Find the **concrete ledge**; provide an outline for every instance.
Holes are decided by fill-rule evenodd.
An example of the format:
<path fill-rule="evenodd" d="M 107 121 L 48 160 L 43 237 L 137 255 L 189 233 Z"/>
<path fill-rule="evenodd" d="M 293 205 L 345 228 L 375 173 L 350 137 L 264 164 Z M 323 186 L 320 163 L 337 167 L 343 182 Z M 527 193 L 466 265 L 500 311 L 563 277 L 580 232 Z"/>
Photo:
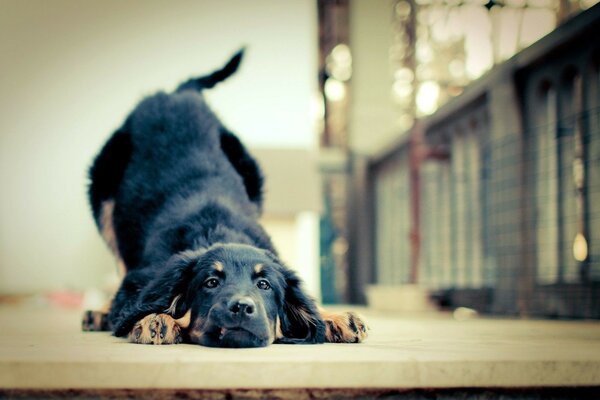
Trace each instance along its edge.
<path fill-rule="evenodd" d="M 600 386 L 600 322 L 522 321 L 476 319 L 459 322 L 447 316 L 392 316 L 365 312 L 371 327 L 371 337 L 366 343 L 357 345 L 328 344 L 309 346 L 275 345 L 262 349 L 215 349 L 192 345 L 158 346 L 134 345 L 105 333 L 80 333 L 80 311 L 0 307 L 0 389 L 128 389 L 145 388 L 174 389 L 200 389 L 389 388 L 447 388 Z"/>
<path fill-rule="evenodd" d="M 258 399 L 281 400 L 311 400 L 320 399 L 351 400 L 394 399 L 417 400 L 439 400 L 458 399 L 481 400 L 499 399 L 508 400 L 561 400 L 582 399 L 597 400 L 600 396 L 600 387 L 575 387 L 551 388 L 464 388 L 420 389 L 218 389 L 214 390 L 206 389 L 40 389 L 36 390 L 28 389 L 0 389 L 0 398 L 15 399 L 48 399 L 71 398 L 96 400 L 101 399 L 122 399 L 129 400 L 136 399 L 151 400 L 180 398 L 190 400 L 230 400 L 234 399 L 249 400 Z"/>

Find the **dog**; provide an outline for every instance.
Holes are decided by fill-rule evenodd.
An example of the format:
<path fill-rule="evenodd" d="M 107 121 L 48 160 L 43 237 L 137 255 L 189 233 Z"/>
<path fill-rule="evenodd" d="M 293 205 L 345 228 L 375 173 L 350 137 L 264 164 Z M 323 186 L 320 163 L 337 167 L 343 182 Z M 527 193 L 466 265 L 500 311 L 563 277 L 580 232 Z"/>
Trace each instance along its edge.
<path fill-rule="evenodd" d="M 222 68 L 210 74 L 185 81 L 172 93 L 159 92 L 142 100 L 109 139 L 94 160 L 89 170 L 89 200 L 96 226 L 115 257 L 124 277 L 107 310 L 85 312 L 82 324 L 83 331 L 111 331 L 116 337 L 127 337 L 132 343 L 151 344 L 175 344 L 183 342 L 213 347 L 263 347 L 273 343 L 308 344 L 328 342 L 357 343 L 367 338 L 367 325 L 356 313 L 329 313 L 318 307 L 313 299 L 304 292 L 301 281 L 295 272 L 281 261 L 268 235 L 259 223 L 263 200 L 263 174 L 256 161 L 238 138 L 224 126 L 207 105 L 202 93 L 231 76 L 239 67 L 243 54 L 243 48 Z"/>

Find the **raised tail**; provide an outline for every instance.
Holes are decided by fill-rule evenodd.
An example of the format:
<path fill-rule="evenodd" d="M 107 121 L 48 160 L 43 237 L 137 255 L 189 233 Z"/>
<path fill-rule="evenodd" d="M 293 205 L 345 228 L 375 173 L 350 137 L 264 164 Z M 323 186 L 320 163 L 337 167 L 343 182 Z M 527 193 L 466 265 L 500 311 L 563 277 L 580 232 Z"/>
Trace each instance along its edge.
<path fill-rule="evenodd" d="M 176 92 L 179 92 L 185 90 L 192 90 L 201 91 L 204 89 L 209 89 L 213 87 L 218 83 L 226 79 L 234 73 L 236 72 L 242 60 L 245 49 L 242 48 L 233 56 L 223 68 L 205 76 L 190 79 L 177 87 Z"/>

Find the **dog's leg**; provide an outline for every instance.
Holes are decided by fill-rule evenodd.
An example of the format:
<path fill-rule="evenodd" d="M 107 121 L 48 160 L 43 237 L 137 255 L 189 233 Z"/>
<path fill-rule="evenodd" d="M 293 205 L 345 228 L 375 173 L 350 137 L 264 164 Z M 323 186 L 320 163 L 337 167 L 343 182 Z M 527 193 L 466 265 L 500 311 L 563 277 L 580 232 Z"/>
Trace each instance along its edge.
<path fill-rule="evenodd" d="M 368 335 L 368 327 L 363 319 L 356 314 L 352 312 L 334 313 L 328 312 L 322 309 L 319 309 L 320 314 L 326 325 L 325 337 L 326 342 L 335 343 L 358 343 L 364 341 Z"/>
<path fill-rule="evenodd" d="M 102 202 L 102 207 L 100 219 L 100 225 L 102 235 L 114 256 L 117 264 L 118 276 L 122 280 L 125 275 L 126 267 L 119 253 L 113 223 L 113 219 L 114 201 L 110 200 Z M 108 316 L 110 312 L 112 299 L 105 304 L 101 310 L 85 310 L 82 320 L 82 331 L 112 331 Z"/>
<path fill-rule="evenodd" d="M 108 312 L 103 310 L 100 311 L 88 310 L 84 312 L 82 320 L 82 331 L 111 331 L 111 327 L 108 316 Z"/>
<path fill-rule="evenodd" d="M 182 328 L 174 318 L 167 314 L 150 314 L 140 320 L 135 324 L 128 337 L 130 342 L 142 344 L 153 344 L 157 345 L 166 344 L 177 344 L 182 342 Z"/>
<path fill-rule="evenodd" d="M 112 302 L 112 298 L 99 310 L 86 310 L 83 315 L 82 320 L 82 331 L 111 331 L 112 327 L 109 320 L 109 315 Z"/>

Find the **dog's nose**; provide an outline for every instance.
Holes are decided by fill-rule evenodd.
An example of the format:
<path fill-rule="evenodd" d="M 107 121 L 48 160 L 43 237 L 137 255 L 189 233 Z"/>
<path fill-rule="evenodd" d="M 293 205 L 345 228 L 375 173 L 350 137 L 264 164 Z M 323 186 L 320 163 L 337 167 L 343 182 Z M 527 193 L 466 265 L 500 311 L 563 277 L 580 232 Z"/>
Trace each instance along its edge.
<path fill-rule="evenodd" d="M 242 316 L 250 316 L 255 313 L 256 308 L 256 304 L 251 298 L 247 297 L 240 298 L 236 298 L 229 301 L 228 307 L 232 314 Z"/>

